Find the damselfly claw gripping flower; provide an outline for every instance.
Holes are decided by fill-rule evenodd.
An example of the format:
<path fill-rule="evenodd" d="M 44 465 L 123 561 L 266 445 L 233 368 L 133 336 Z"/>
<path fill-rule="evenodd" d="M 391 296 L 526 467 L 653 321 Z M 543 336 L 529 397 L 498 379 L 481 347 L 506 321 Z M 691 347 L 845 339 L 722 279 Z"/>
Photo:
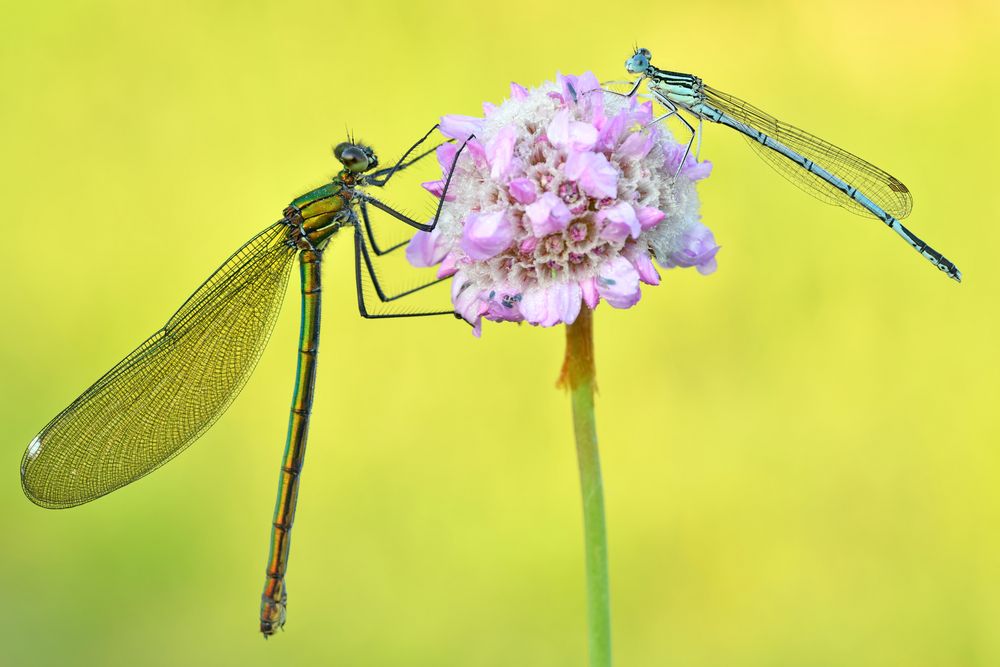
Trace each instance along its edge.
<path fill-rule="evenodd" d="M 710 230 L 701 224 L 695 182 L 710 175 L 711 164 L 693 159 L 660 123 L 653 123 L 652 103 L 603 92 L 592 73 L 560 77 L 530 91 L 512 83 L 510 98 L 498 106 L 484 102 L 484 118 L 454 115 L 442 117 L 440 132 L 457 141 L 439 147 L 437 155 L 444 176 L 423 186 L 440 198 L 460 144 L 471 136 L 455 167 L 439 223 L 433 232 L 418 232 L 407 247 L 407 259 L 416 266 L 438 266 L 439 277 L 451 277 L 454 310 L 481 332 L 481 320 L 522 321 L 543 326 L 574 322 L 582 307 L 595 308 L 602 299 L 615 308 L 630 308 L 641 299 L 640 282 L 655 286 L 661 281 L 651 256 L 664 268 L 695 267 L 704 275 L 715 270 L 718 247 Z"/>

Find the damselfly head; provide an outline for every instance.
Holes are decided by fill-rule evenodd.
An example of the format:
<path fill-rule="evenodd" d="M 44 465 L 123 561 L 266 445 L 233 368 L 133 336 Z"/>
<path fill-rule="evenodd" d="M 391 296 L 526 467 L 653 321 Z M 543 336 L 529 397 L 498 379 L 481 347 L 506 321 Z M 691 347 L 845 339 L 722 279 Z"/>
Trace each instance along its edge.
<path fill-rule="evenodd" d="M 349 142 L 343 142 L 334 147 L 334 155 L 344 166 L 349 171 L 356 173 L 362 173 L 378 166 L 378 160 L 372 149 L 366 146 Z"/>
<path fill-rule="evenodd" d="M 642 48 L 638 48 L 629 59 L 625 62 L 625 66 L 628 72 L 635 74 L 645 74 L 650 66 L 651 53 L 648 49 Z"/>

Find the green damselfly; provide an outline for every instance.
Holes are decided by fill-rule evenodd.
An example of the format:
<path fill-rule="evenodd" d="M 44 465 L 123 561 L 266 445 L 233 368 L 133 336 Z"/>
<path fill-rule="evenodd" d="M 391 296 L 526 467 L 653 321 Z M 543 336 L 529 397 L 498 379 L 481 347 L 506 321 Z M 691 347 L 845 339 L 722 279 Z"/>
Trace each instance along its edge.
<path fill-rule="evenodd" d="M 643 80 L 647 80 L 650 94 L 669 111 L 656 121 L 676 116 L 691 133 L 682 165 L 686 159 L 696 133 L 693 127 L 678 111 L 684 109 L 700 121 L 704 119 L 730 127 L 743 134 L 753 149 L 769 164 L 797 186 L 820 199 L 862 215 L 873 216 L 887 225 L 924 257 L 954 280 L 961 282 L 962 274 L 955 265 L 902 225 L 897 218 L 905 218 L 912 210 L 912 195 L 899 180 L 864 160 L 815 136 L 779 120 L 742 100 L 704 84 L 701 79 L 693 75 L 659 69 L 651 64 L 649 49 L 636 49 L 625 65 L 629 73 L 641 75 L 627 95 L 634 94 Z"/>
<path fill-rule="evenodd" d="M 251 374 L 267 342 L 279 312 L 294 259 L 298 257 L 301 277 L 301 323 L 295 386 L 273 520 L 260 619 L 260 631 L 268 637 L 284 624 L 287 595 L 285 582 L 291 534 L 313 400 L 320 326 L 321 266 L 324 250 L 337 232 L 346 227 L 353 229 L 356 288 L 360 313 L 365 318 L 453 315 L 453 310 L 393 311 L 390 306 L 375 308 L 365 294 L 370 283 L 380 304 L 390 304 L 440 281 L 433 280 L 393 294 L 382 288 L 372 256 L 392 253 L 405 245 L 406 241 L 382 248 L 377 245 L 367 209 L 370 205 L 421 231 L 431 231 L 436 226 L 451 178 L 449 173 L 431 223 L 420 223 L 363 191 L 366 186 L 382 187 L 399 172 L 436 151 L 434 147 L 408 159 L 437 128 L 436 124 L 391 167 L 378 170 L 378 160 L 371 148 L 351 140 L 340 144 L 333 151 L 342 168 L 330 182 L 297 198 L 284 210 L 282 219 L 260 232 L 230 256 L 187 300 L 161 328 L 91 386 L 43 428 L 29 445 L 21 461 L 22 488 L 28 499 L 45 508 L 66 508 L 86 503 L 141 478 L 176 456 L 205 432 L 231 404 Z M 456 151 L 453 166 L 466 144 Z"/>

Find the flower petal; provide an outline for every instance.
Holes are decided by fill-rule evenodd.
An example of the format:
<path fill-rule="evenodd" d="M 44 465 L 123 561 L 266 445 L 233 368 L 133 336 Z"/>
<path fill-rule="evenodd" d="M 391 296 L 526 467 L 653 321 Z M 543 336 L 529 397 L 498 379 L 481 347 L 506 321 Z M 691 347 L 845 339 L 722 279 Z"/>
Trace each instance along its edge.
<path fill-rule="evenodd" d="M 532 179 L 526 178 L 517 178 L 512 180 L 508 184 L 508 190 L 511 196 L 518 202 L 522 204 L 529 204 L 535 201 L 537 194 L 537 188 L 535 183 Z"/>
<path fill-rule="evenodd" d="M 709 275 L 713 273 L 717 270 L 717 260 L 714 252 L 712 257 L 698 264 L 697 267 L 698 272 L 702 275 Z M 715 251 L 717 252 L 719 248 L 718 246 Z"/>
<path fill-rule="evenodd" d="M 640 104 L 636 104 L 631 111 L 630 116 L 631 124 L 637 124 L 644 127 L 652 122 L 653 118 L 653 112 L 652 101 L 647 101 Z M 633 100 L 638 99 L 634 97 Z"/>
<path fill-rule="evenodd" d="M 569 157 L 564 166 L 564 173 L 568 179 L 577 182 L 582 190 L 589 196 L 600 199 L 615 197 L 617 192 L 618 171 L 609 162 L 603 154 L 590 152 L 574 152 Z"/>
<path fill-rule="evenodd" d="M 630 236 L 634 238 L 638 238 L 641 228 L 635 211 L 631 205 L 626 202 L 621 202 L 616 205 L 599 210 L 596 216 L 596 220 L 599 225 L 603 224 L 600 233 L 601 238 L 612 241 L 619 242 L 623 241 Z"/>
<path fill-rule="evenodd" d="M 545 287 L 534 287 L 525 291 L 521 305 L 521 312 L 529 323 L 546 327 L 550 327 L 560 323 L 573 323 L 580 312 L 582 292 L 579 285 L 574 282 L 570 283 L 558 282 Z"/>
<path fill-rule="evenodd" d="M 444 192 L 445 180 L 443 179 L 431 181 L 421 183 L 422 187 L 433 195 L 440 199 Z M 446 201 L 455 201 L 455 194 L 449 194 L 446 199 Z"/>
<path fill-rule="evenodd" d="M 639 285 L 639 274 L 629 261 L 619 256 L 613 258 L 600 267 L 597 279 L 597 289 L 600 295 L 612 306 L 616 308 L 629 308 L 636 304 L 641 298 L 641 291 Z"/>
<path fill-rule="evenodd" d="M 686 164 L 682 171 L 683 174 L 692 181 L 700 180 L 708 177 L 712 170 L 713 166 L 711 162 L 706 160 L 699 162 L 691 158 L 691 165 Z"/>
<path fill-rule="evenodd" d="M 472 213 L 465 219 L 460 246 L 467 256 L 474 260 L 483 260 L 491 258 L 507 248 L 513 239 L 513 229 L 504 209 L 496 212 L 486 213 Z"/>
<path fill-rule="evenodd" d="M 671 144 L 664 149 L 664 164 L 669 174 L 676 173 L 682 157 L 685 162 L 679 172 L 692 181 L 700 180 L 708 177 L 712 170 L 712 163 L 708 161 L 698 162 L 685 145 Z"/>
<path fill-rule="evenodd" d="M 561 109 L 553 118 L 550 122 L 547 128 L 546 133 L 549 143 L 555 146 L 564 146 L 568 142 L 569 128 L 569 109 Z"/>
<path fill-rule="evenodd" d="M 621 156 L 638 159 L 645 157 L 650 151 L 654 144 L 654 139 L 652 133 L 644 132 L 631 132 L 618 149 L 617 153 Z"/>
<path fill-rule="evenodd" d="M 713 234 L 706 226 L 699 222 L 683 234 L 680 240 L 680 249 L 673 252 L 665 261 L 659 262 L 667 268 L 680 267 L 698 267 L 699 272 L 705 275 L 714 272 L 717 267 L 715 257 L 720 248 L 716 243 Z"/>
<path fill-rule="evenodd" d="M 572 324 L 578 316 L 580 312 L 582 304 L 582 291 L 578 283 L 571 282 L 569 283 L 562 283 L 561 294 L 561 306 L 559 312 L 559 320 L 566 324 Z"/>
<path fill-rule="evenodd" d="M 581 94 L 600 89 L 600 83 L 595 74 L 590 71 L 586 71 L 577 78 L 577 92 Z"/>
<path fill-rule="evenodd" d="M 526 88 L 515 82 L 511 82 L 510 87 L 510 99 L 515 100 L 523 100 L 527 98 L 530 92 Z"/>
<path fill-rule="evenodd" d="M 653 207 L 646 206 L 639 209 L 636 213 L 642 231 L 647 231 L 655 226 L 664 219 L 666 214 L 662 211 Z"/>
<path fill-rule="evenodd" d="M 554 146 L 579 151 L 589 151 L 595 146 L 598 136 L 598 131 L 593 125 L 569 119 L 569 109 L 562 109 L 555 116 L 547 128 L 546 135 L 550 143 Z"/>
<path fill-rule="evenodd" d="M 481 167 L 487 165 L 486 150 L 482 143 L 476 139 L 471 139 L 466 144 L 465 152 L 468 152 L 472 157 L 476 165 Z"/>
<path fill-rule="evenodd" d="M 440 145 L 436 149 L 436 157 L 443 174 L 447 174 L 452 168 L 458 149 L 458 145 L 454 143 L 445 143 Z"/>
<path fill-rule="evenodd" d="M 557 74 L 557 81 L 561 88 L 563 98 L 568 104 L 570 101 L 577 103 L 587 98 L 586 93 L 601 87 L 596 77 L 593 73 L 588 71 L 578 77 L 573 75 L 567 75 Z"/>
<path fill-rule="evenodd" d="M 508 284 L 501 284 L 493 287 L 489 292 L 487 299 L 488 310 L 484 317 L 493 321 L 523 321 L 524 317 L 520 309 L 522 298 L 521 292 Z"/>
<path fill-rule="evenodd" d="M 459 140 L 464 140 L 473 134 L 481 135 L 484 121 L 482 118 L 456 114 L 446 115 L 441 117 L 439 127 L 439 132 L 447 137 Z"/>
<path fill-rule="evenodd" d="M 514 145 L 517 137 L 515 126 L 509 125 L 502 128 L 487 146 L 487 159 L 491 167 L 490 175 L 494 180 L 501 181 L 506 178 L 512 166 Z"/>
<path fill-rule="evenodd" d="M 416 267 L 429 267 L 440 263 L 448 252 L 442 240 L 439 228 L 435 228 L 432 232 L 417 231 L 408 244 L 405 251 L 406 257 L 410 264 Z"/>
<path fill-rule="evenodd" d="M 638 273 L 640 281 L 652 285 L 660 285 L 660 277 L 652 261 L 648 248 L 645 244 L 635 243 L 631 243 L 624 249 L 623 254 L 632 264 Z"/>
<path fill-rule="evenodd" d="M 459 257 L 454 251 L 450 251 L 443 259 L 437 270 L 436 277 L 440 279 L 449 277 L 453 275 L 457 272 L 457 264 Z"/>
<path fill-rule="evenodd" d="M 626 127 L 627 113 L 623 112 L 617 114 L 603 125 L 600 130 L 597 145 L 598 148 L 603 151 L 613 151 L 616 147 Z"/>
<path fill-rule="evenodd" d="M 539 199 L 525 207 L 525 213 L 531 225 L 533 234 L 537 237 L 545 236 L 565 229 L 572 217 L 572 213 L 560 197 L 551 192 L 546 192 Z"/>
<path fill-rule="evenodd" d="M 597 307 L 600 299 L 600 295 L 597 288 L 597 278 L 588 278 L 578 282 L 582 292 L 583 302 L 592 310 Z"/>
<path fill-rule="evenodd" d="M 547 316 L 547 296 L 544 288 L 538 287 L 532 287 L 524 292 L 520 306 L 520 310 L 526 321 L 536 325 L 542 322 Z"/>
<path fill-rule="evenodd" d="M 441 261 L 441 265 L 438 267 L 437 278 L 446 278 L 455 275 L 458 271 L 458 261 L 460 258 L 456 252 L 452 249 Z"/>
<path fill-rule="evenodd" d="M 476 324 L 476 320 L 488 309 L 486 303 L 480 298 L 481 294 L 461 271 L 455 275 L 452 284 L 452 302 L 456 313 L 471 324 Z"/>
<path fill-rule="evenodd" d="M 576 103 L 578 99 L 578 93 L 576 87 L 576 83 L 577 77 L 573 75 L 563 75 L 557 72 L 557 81 L 561 90 L 561 97 L 565 104 Z"/>

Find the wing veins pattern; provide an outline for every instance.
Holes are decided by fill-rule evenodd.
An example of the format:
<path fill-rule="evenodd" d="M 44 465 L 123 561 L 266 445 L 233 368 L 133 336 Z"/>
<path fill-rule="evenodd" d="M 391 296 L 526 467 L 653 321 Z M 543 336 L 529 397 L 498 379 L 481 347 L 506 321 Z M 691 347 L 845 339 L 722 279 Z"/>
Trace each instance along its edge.
<path fill-rule="evenodd" d="M 287 226 L 280 221 L 262 231 L 229 257 L 179 308 L 169 321 L 84 392 L 43 429 L 22 460 L 22 482 L 26 495 L 39 505 L 54 508 L 70 507 L 95 499 L 144 476 L 184 450 L 221 416 L 245 384 L 269 339 L 281 305 L 297 249 L 285 242 Z"/>
<path fill-rule="evenodd" d="M 756 129 L 815 163 L 854 187 L 890 215 L 898 219 L 905 218 L 912 211 L 912 195 L 899 180 L 868 162 L 818 137 L 777 119 L 763 111 L 740 99 L 707 86 L 702 87 L 708 104 L 737 120 Z M 843 192 L 816 175 L 805 170 L 775 151 L 749 137 L 743 136 L 761 158 L 799 188 L 821 200 L 844 208 L 859 215 L 872 216 L 871 212 Z"/>

